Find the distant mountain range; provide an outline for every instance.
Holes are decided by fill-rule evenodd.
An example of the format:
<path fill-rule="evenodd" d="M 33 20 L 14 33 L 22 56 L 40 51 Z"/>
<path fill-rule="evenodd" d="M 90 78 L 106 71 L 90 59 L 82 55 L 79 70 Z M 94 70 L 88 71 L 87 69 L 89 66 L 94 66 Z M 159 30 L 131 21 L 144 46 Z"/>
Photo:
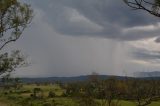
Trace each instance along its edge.
<path fill-rule="evenodd" d="M 134 77 L 160 77 L 160 71 L 155 71 L 151 72 L 136 72 L 134 73 Z"/>
<path fill-rule="evenodd" d="M 69 77 L 52 77 L 38 78 L 21 78 L 22 82 L 27 83 L 35 83 L 36 82 L 41 83 L 50 82 L 51 83 L 59 81 L 62 82 L 71 82 L 84 81 L 89 80 L 90 76 L 91 75 L 86 75 L 84 76 Z M 117 76 L 103 75 L 98 75 L 98 78 L 101 79 L 107 79 L 111 77 L 113 77 L 119 79 L 124 79 L 127 77 Z"/>
<path fill-rule="evenodd" d="M 53 83 L 58 81 L 59 82 L 65 83 L 68 82 L 73 82 L 82 81 L 86 81 L 90 79 L 91 77 L 91 75 L 86 75 L 82 76 L 68 77 L 50 77 L 34 78 L 21 78 L 21 81 L 24 83 Z M 156 71 L 154 72 L 137 72 L 133 74 L 135 75 L 133 76 L 138 77 L 142 79 L 150 79 L 150 77 L 154 77 L 154 79 L 160 80 L 160 72 Z M 126 80 L 126 76 L 121 76 L 105 75 L 98 75 L 98 78 L 101 79 L 107 79 L 113 77 L 117 79 L 125 80 L 125 78 Z M 132 77 L 127 77 L 128 78 L 134 78 Z"/>

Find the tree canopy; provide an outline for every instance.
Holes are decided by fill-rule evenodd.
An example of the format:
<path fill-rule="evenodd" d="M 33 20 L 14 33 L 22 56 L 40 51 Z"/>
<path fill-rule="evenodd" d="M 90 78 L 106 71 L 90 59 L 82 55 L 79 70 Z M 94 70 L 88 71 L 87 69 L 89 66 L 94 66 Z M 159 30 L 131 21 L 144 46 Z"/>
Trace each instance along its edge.
<path fill-rule="evenodd" d="M 5 74 L 3 73 L 7 74 L 13 71 L 15 71 L 16 68 L 19 68 L 28 64 L 25 59 L 25 56 L 18 50 L 14 50 L 16 51 L 12 51 L 11 53 L 5 53 L 0 55 L 0 75 Z"/>
<path fill-rule="evenodd" d="M 146 11 L 151 14 L 155 16 L 160 17 L 160 0 L 123 0 L 128 6 L 135 10 L 142 10 Z"/>
<path fill-rule="evenodd" d="M 0 52 L 4 46 L 11 42 L 13 42 L 17 40 L 21 35 L 24 30 L 28 25 L 31 21 L 33 16 L 33 11 L 29 5 L 25 3 L 23 3 L 18 0 L 0 0 Z M 19 50 L 15 50 L 10 53 L 6 52 L 7 53 L 1 53 L 0 56 L 0 75 L 9 73 L 13 71 L 17 68 L 25 64 L 25 59 L 23 55 L 21 54 Z"/>
<path fill-rule="evenodd" d="M 31 21 L 32 19 L 33 13 L 32 15 L 33 11 L 28 4 L 19 2 L 18 0 L 0 0 L 0 50 L 7 44 L 11 42 L 15 41 L 19 38 L 23 31 Z"/>

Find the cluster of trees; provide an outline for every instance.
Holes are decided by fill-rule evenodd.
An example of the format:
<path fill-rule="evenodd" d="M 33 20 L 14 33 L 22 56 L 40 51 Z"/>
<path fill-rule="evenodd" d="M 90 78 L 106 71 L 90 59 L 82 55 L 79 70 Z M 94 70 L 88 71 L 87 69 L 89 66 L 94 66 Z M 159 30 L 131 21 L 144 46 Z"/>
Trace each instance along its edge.
<path fill-rule="evenodd" d="M 149 79 L 149 80 L 140 79 L 128 78 L 125 80 L 121 80 L 113 78 L 109 78 L 111 79 L 103 80 L 96 80 L 85 82 L 81 82 L 71 83 L 66 86 L 66 96 L 68 96 L 81 101 L 79 102 L 84 105 L 82 106 L 95 106 L 93 105 L 100 106 L 120 106 L 120 101 L 122 100 L 126 100 L 134 102 L 138 105 L 136 106 L 146 106 L 150 104 L 154 101 L 160 100 L 160 81 L 158 80 Z M 95 101 L 97 100 L 101 101 L 99 102 Z"/>

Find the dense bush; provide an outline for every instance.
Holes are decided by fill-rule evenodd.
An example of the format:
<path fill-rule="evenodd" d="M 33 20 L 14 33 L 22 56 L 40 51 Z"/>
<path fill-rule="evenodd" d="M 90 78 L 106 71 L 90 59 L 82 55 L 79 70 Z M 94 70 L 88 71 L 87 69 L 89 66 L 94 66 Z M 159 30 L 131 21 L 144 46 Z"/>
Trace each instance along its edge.
<path fill-rule="evenodd" d="M 56 95 L 53 91 L 49 91 L 48 96 L 50 98 L 52 98 L 56 96 Z"/>

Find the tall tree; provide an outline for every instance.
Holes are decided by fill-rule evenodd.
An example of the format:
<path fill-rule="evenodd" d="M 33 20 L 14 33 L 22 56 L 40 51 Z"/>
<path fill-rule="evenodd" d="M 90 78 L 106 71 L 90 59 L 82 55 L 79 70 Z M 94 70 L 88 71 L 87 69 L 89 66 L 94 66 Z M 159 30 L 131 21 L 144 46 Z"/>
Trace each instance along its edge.
<path fill-rule="evenodd" d="M 123 0 L 128 6 L 135 10 L 142 10 L 146 11 L 151 14 L 155 16 L 160 17 L 160 0 Z"/>
<path fill-rule="evenodd" d="M 28 25 L 31 21 L 33 16 L 33 11 L 29 5 L 25 3 L 23 3 L 18 0 L 0 0 L 0 52 L 4 46 L 11 42 L 15 42 L 21 35 L 24 30 Z M 25 62 L 24 60 L 24 56 L 21 54 L 19 50 L 15 50 L 17 51 L 13 51 L 10 53 L 7 52 L 2 54 L 1 52 L 0 57 L 0 75 L 9 73 L 13 71 L 18 67 L 22 66 Z"/>
<path fill-rule="evenodd" d="M 28 4 L 19 2 L 18 0 L 0 0 L 0 50 L 7 44 L 11 42 L 13 42 L 17 40 L 20 36 L 24 30 L 31 21 L 33 16 L 33 11 Z"/>

